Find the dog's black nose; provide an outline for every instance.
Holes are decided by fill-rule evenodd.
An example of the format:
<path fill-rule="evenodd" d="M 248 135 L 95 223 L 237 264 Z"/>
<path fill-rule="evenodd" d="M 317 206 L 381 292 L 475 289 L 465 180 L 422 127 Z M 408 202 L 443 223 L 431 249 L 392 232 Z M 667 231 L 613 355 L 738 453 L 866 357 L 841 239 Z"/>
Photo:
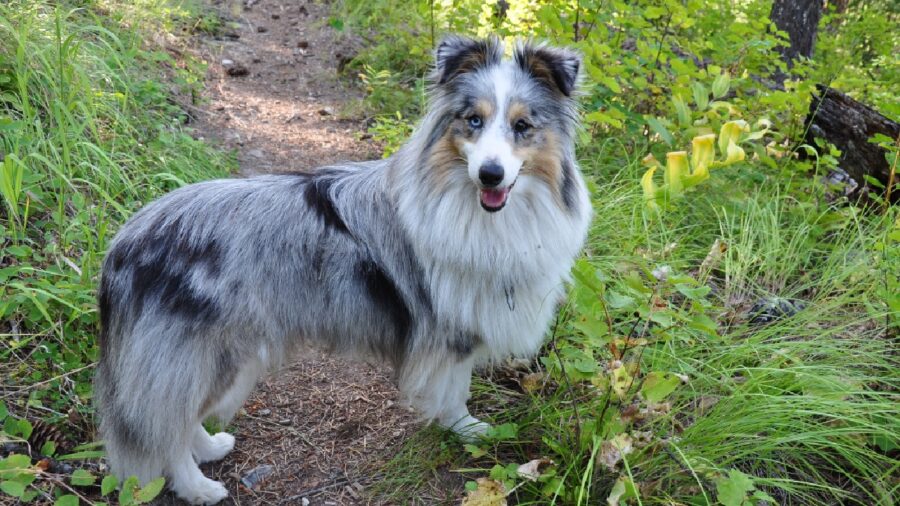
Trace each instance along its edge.
<path fill-rule="evenodd" d="M 481 166 L 479 170 L 479 178 L 482 184 L 487 187 L 494 187 L 500 184 L 504 177 L 504 171 L 502 166 L 497 163 L 492 161 L 493 162 L 488 162 Z"/>

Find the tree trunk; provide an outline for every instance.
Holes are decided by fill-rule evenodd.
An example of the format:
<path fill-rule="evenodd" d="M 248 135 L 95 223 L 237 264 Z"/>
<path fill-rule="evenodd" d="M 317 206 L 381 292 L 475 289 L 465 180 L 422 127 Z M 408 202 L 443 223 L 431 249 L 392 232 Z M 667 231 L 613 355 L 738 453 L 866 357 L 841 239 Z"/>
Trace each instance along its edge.
<path fill-rule="evenodd" d="M 789 69 L 793 66 L 794 60 L 798 57 L 812 58 L 818 26 L 823 8 L 823 0 L 775 0 L 769 17 L 779 29 L 788 33 L 790 45 L 777 47 Z M 773 76 L 779 85 L 783 84 L 787 75 L 779 71 Z"/>
<path fill-rule="evenodd" d="M 814 138 L 822 138 L 838 147 L 842 152 L 839 163 L 840 168 L 847 172 L 859 186 L 849 197 L 853 198 L 862 196 L 860 192 L 865 190 L 867 185 L 864 176 L 871 176 L 887 187 L 891 168 L 887 162 L 885 150 L 867 140 L 879 132 L 895 140 L 900 136 L 900 124 L 880 114 L 873 109 L 834 89 L 821 85 L 817 85 L 819 94 L 814 96 L 806 119 L 807 131 L 805 142 L 814 146 Z"/>

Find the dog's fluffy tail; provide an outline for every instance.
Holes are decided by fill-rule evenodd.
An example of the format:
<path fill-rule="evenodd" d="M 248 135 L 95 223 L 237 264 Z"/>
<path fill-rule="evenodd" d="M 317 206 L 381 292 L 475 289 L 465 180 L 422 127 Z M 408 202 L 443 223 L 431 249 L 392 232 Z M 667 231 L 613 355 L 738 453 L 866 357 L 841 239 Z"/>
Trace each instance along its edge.
<path fill-rule="evenodd" d="M 99 428 L 112 472 L 122 480 L 134 475 L 143 483 L 172 473 L 171 466 L 182 458 L 186 449 L 191 450 L 192 439 L 205 411 L 219 393 L 215 387 L 229 374 L 218 369 L 224 364 L 217 363 L 213 353 L 204 353 L 196 340 L 192 342 L 187 333 L 188 329 L 175 324 L 163 325 L 164 318 L 154 319 L 144 316 L 138 320 L 145 322 L 155 320 L 160 323 L 140 323 L 131 329 L 110 328 L 105 335 L 95 382 L 96 405 L 100 421 Z M 182 346 L 172 346 L 179 341 Z"/>

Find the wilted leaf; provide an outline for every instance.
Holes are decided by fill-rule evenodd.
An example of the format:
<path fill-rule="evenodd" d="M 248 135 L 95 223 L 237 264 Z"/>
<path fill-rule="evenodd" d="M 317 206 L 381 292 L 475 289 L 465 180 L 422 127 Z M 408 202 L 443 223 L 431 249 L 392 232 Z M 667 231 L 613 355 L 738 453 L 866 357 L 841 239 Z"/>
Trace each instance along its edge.
<path fill-rule="evenodd" d="M 637 488 L 631 479 L 623 476 L 618 479 L 611 490 L 610 494 L 607 499 L 607 506 L 619 506 L 621 501 L 629 499 L 633 499 L 638 497 L 638 493 Z"/>
<path fill-rule="evenodd" d="M 544 381 L 544 373 L 540 372 L 536 372 L 525 375 L 520 381 L 520 384 L 523 390 L 527 393 L 532 393 L 540 389 Z"/>
<path fill-rule="evenodd" d="M 488 478 L 478 478 L 476 481 L 477 487 L 473 490 L 469 490 L 462 502 L 461 506 L 507 506 L 505 486 L 503 484 L 495 480 Z"/>
<path fill-rule="evenodd" d="M 535 459 L 519 466 L 517 472 L 518 476 L 531 481 L 536 481 L 546 470 L 554 462 L 550 459 L 545 457 L 540 459 Z"/>
<path fill-rule="evenodd" d="M 617 464 L 621 461 L 623 457 L 629 454 L 633 451 L 633 440 L 628 434 L 622 433 L 609 440 L 601 442 L 601 447 L 597 455 L 598 462 L 602 464 L 611 471 L 615 471 Z"/>
<path fill-rule="evenodd" d="M 610 374 L 612 382 L 612 387 L 614 392 L 620 400 L 625 398 L 633 380 L 626 367 L 625 367 L 620 364 L 617 368 L 613 369 Z"/>

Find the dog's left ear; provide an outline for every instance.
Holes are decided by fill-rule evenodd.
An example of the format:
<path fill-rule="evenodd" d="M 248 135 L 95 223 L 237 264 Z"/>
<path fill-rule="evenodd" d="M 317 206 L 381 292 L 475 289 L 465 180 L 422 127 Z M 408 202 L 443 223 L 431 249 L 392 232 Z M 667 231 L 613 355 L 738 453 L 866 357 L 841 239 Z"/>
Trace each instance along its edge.
<path fill-rule="evenodd" d="M 525 44 L 518 47 L 515 52 L 514 59 L 519 67 L 552 90 L 556 91 L 567 97 L 571 96 L 577 86 L 581 65 L 581 57 L 577 52 L 563 48 L 556 48 L 539 45 Z"/>
<path fill-rule="evenodd" d="M 451 35 L 441 41 L 435 51 L 435 70 L 434 81 L 441 85 L 448 83 L 461 74 L 467 73 L 499 63 L 502 57 L 502 47 L 499 40 L 495 36 L 479 40 Z"/>

